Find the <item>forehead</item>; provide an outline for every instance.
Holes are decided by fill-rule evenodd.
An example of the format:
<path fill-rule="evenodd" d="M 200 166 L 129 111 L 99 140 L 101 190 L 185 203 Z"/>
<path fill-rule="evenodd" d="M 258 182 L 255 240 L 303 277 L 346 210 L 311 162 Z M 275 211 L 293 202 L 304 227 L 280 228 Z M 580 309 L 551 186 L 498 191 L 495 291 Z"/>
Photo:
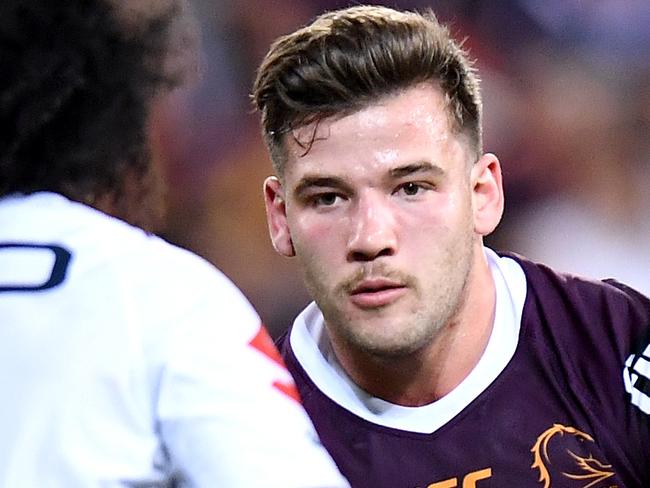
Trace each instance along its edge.
<path fill-rule="evenodd" d="M 333 117 L 298 128 L 285 139 L 288 157 L 285 174 L 314 170 L 326 171 L 344 167 L 350 171 L 357 167 L 368 169 L 382 165 L 405 164 L 418 160 L 429 160 L 438 164 L 443 160 L 449 160 L 464 156 L 460 136 L 452 133 L 444 97 L 439 89 L 429 84 L 422 84 L 382 99 L 354 113 L 341 117 Z"/>

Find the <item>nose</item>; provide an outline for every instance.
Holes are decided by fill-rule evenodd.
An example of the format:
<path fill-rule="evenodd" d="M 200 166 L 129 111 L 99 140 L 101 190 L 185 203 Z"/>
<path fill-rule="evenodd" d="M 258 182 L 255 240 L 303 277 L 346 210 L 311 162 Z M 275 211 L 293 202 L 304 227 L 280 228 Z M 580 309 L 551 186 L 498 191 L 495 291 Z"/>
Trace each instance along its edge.
<path fill-rule="evenodd" d="M 380 196 L 367 196 L 359 199 L 356 211 L 351 217 L 351 230 L 348 242 L 348 249 L 347 258 L 349 262 L 360 261 L 370 261 L 383 256 L 393 256 L 397 250 L 397 239 L 395 218 L 387 202 L 383 202 Z"/>

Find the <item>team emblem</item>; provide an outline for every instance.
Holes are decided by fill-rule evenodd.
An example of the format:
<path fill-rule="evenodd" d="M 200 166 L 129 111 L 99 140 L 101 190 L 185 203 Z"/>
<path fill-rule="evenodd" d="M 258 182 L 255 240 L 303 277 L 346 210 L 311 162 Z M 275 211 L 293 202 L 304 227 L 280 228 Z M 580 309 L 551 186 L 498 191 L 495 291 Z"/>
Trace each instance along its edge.
<path fill-rule="evenodd" d="M 615 488 L 617 487 L 603 482 L 614 475 L 611 465 L 601 462 L 590 453 L 589 444 L 595 441 L 590 435 L 575 428 L 559 424 L 555 424 L 539 436 L 531 451 L 534 457 L 534 461 L 531 468 L 539 471 L 539 480 L 545 488 L 561 487 L 592 488 Z M 569 486 L 569 480 L 574 480 Z"/>

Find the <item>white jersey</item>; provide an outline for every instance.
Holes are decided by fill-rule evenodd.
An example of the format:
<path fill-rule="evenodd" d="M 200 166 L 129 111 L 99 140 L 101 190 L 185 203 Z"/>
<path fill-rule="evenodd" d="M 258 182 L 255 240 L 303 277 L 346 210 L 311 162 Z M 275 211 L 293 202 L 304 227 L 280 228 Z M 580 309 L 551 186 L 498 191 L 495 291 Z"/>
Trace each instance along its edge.
<path fill-rule="evenodd" d="M 52 193 L 39 193 L 28 196 L 11 196 L 0 199 L 0 465 L 0 487 L 50 487 L 179 486 L 255 488 L 348 487 L 323 447 L 295 395 L 295 387 L 251 305 L 229 280 L 203 259 L 95 210 Z"/>

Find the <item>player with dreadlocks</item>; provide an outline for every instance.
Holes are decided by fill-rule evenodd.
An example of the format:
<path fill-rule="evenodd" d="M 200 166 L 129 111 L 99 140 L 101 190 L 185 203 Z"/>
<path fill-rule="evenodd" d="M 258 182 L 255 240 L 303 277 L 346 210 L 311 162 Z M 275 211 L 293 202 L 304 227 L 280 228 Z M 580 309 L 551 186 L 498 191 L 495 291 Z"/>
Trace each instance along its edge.
<path fill-rule="evenodd" d="M 4 0 L 0 5 L 0 382 L 3 398 L 0 419 L 0 487 L 199 486 L 212 487 L 348 487 L 319 442 L 303 410 L 290 377 L 252 307 L 230 281 L 207 262 L 142 230 L 155 228 L 161 214 L 160 182 L 149 155 L 148 124 L 157 99 L 184 80 L 192 30 L 183 1 L 81 0 L 71 2 L 44 0 Z"/>

